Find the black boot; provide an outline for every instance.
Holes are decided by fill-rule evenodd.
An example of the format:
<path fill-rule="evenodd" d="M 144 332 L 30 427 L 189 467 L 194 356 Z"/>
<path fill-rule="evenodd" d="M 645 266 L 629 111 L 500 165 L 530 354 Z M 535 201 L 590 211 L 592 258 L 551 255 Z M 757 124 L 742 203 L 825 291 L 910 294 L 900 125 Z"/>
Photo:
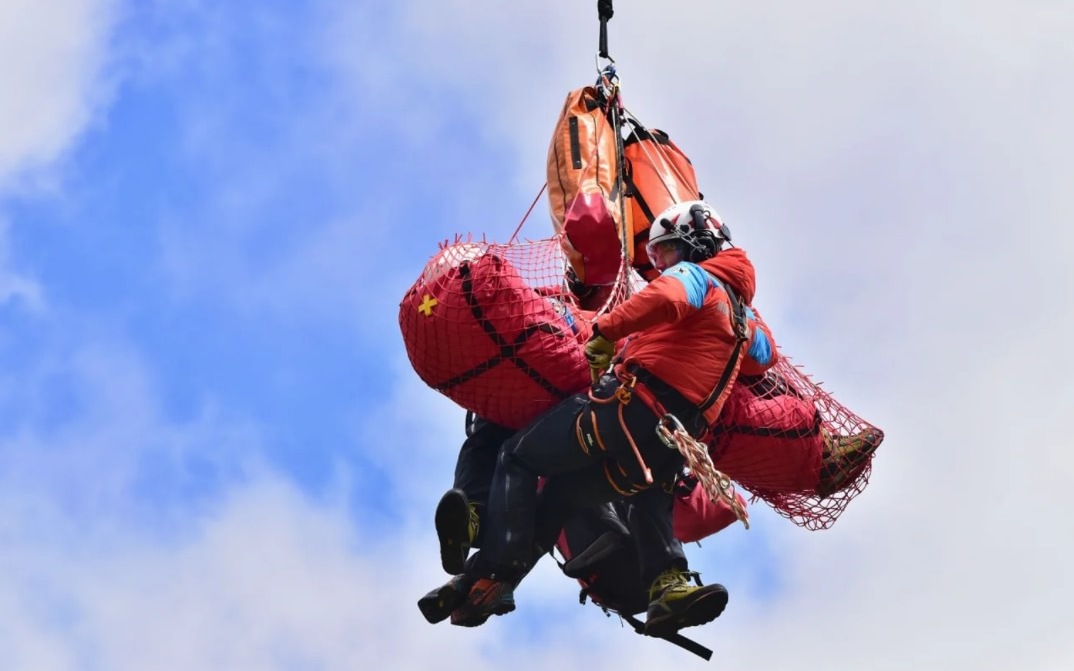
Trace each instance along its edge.
<path fill-rule="evenodd" d="M 435 512 L 435 526 L 439 541 L 442 566 L 447 573 L 455 575 L 465 572 L 465 563 L 472 544 L 476 538 L 479 527 L 479 520 L 475 505 L 469 502 L 467 495 L 460 489 L 450 489 L 442 497 Z"/>
<path fill-rule="evenodd" d="M 465 601 L 472 586 L 472 581 L 463 574 L 452 577 L 446 584 L 429 592 L 418 601 L 418 606 L 427 621 L 434 624 L 444 620 Z"/>

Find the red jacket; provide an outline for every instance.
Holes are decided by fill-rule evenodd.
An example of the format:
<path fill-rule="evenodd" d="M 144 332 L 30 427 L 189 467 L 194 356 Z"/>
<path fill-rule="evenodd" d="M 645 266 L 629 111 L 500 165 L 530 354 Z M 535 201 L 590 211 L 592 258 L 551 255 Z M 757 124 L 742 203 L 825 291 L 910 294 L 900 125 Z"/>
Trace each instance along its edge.
<path fill-rule="evenodd" d="M 618 355 L 623 359 L 616 367 L 616 373 L 622 379 L 628 375 L 624 367 L 635 362 L 674 388 L 691 403 L 699 404 L 713 391 L 728 365 L 736 341 L 729 298 L 722 285 L 727 282 L 747 307 L 752 301 L 755 289 L 755 270 L 743 250 L 732 247 L 699 264 L 683 262 L 669 268 L 647 286 L 598 320 L 597 324 L 602 335 L 613 342 L 629 336 Z M 744 346 L 738 361 L 733 364 L 732 376 L 717 400 L 704 413 L 709 425 L 715 422 L 741 364 L 760 371 L 774 364 L 778 356 L 771 334 L 755 312 L 748 310 L 747 317 L 752 316 L 748 347 Z"/>

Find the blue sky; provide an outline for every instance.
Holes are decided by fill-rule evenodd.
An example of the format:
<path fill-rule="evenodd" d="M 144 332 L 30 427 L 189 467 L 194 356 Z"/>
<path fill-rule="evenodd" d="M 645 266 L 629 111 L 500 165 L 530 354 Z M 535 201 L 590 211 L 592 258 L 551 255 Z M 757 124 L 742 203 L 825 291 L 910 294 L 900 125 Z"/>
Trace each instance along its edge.
<path fill-rule="evenodd" d="M 470 669 L 702 664 L 674 648 L 635 635 L 576 601 L 576 587 L 548 564 L 519 590 L 519 611 L 473 631 L 423 622 L 413 601 L 442 579 L 430 522 L 437 497 L 450 483 L 463 413 L 420 382 L 408 364 L 396 322 L 398 302 L 441 240 L 468 232 L 506 241 L 542 183 L 548 137 L 566 92 L 593 79 L 597 12 L 586 2 L 503 3 L 450 1 L 209 3 L 199 0 L 11 0 L 0 7 L 0 660 L 4 669 L 276 669 L 441 668 L 445 657 Z M 734 528 L 689 550 L 694 567 L 731 588 L 732 604 L 717 623 L 692 632 L 725 668 L 1066 669 L 1072 664 L 1069 563 L 1074 536 L 1064 494 L 1074 482 L 1066 425 L 1073 395 L 1063 350 L 1074 334 L 1071 215 L 1074 11 L 1044 0 L 1004 9 L 963 2 L 720 4 L 705 8 L 680 0 L 653 7 L 622 0 L 608 29 L 628 107 L 645 123 L 665 129 L 693 158 L 702 188 L 759 267 L 758 304 L 784 350 L 854 410 L 888 432 L 868 489 L 829 532 L 806 532 L 755 505 L 751 531 Z M 541 204 L 523 232 L 537 239 L 551 231 Z"/>

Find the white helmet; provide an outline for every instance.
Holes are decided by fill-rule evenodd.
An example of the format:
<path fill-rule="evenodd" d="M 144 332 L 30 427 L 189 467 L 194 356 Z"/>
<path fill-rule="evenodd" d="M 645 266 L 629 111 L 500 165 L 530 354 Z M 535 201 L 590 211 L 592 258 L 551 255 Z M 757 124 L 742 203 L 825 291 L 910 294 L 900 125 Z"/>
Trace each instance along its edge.
<path fill-rule="evenodd" d="M 683 259 L 696 263 L 712 257 L 722 248 L 723 244 L 730 241 L 730 232 L 717 213 L 710 205 L 700 200 L 678 203 L 668 208 L 656 217 L 649 231 L 650 236 L 647 245 L 647 252 L 650 258 L 654 258 L 655 247 L 659 244 L 670 241 L 682 241 L 684 249 Z"/>

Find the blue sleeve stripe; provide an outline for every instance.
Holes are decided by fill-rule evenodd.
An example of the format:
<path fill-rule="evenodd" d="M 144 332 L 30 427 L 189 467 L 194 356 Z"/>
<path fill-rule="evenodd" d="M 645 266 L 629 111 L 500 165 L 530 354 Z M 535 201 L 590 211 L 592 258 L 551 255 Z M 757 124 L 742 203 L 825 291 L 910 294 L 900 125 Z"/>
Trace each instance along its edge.
<path fill-rule="evenodd" d="M 752 341 L 747 354 L 761 365 L 767 365 L 771 363 L 772 357 L 772 347 L 766 333 L 761 328 L 754 328 Z"/>
<path fill-rule="evenodd" d="M 701 309 L 709 286 L 708 276 L 698 265 L 687 262 L 681 262 L 664 271 L 664 276 L 669 276 L 677 280 L 684 286 L 689 304 L 696 309 Z"/>
<path fill-rule="evenodd" d="M 771 363 L 772 357 L 772 347 L 767 335 L 763 330 L 755 327 L 751 329 L 753 335 L 751 344 L 747 354 L 761 365 L 767 365 Z M 756 319 L 756 315 L 750 306 L 745 306 L 745 315 L 748 320 L 752 321 Z"/>

